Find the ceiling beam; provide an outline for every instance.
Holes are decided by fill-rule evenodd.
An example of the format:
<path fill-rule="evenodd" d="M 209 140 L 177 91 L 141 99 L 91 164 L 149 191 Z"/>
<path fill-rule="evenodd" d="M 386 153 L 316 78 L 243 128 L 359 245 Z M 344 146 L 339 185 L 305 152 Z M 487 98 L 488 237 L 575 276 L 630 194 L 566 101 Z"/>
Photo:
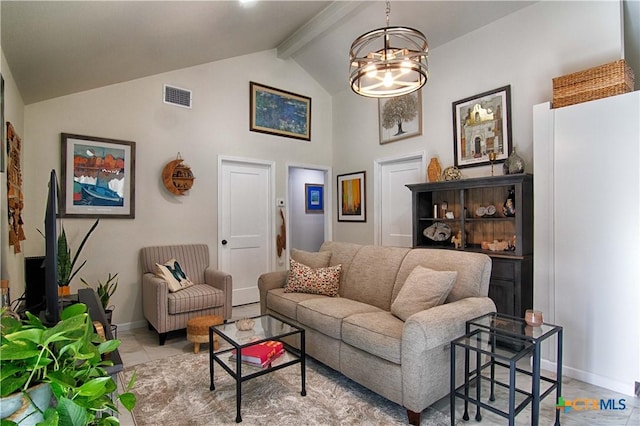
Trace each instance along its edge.
<path fill-rule="evenodd" d="M 277 56 L 281 59 L 288 59 L 304 47 L 315 38 L 320 36 L 344 19 L 350 14 L 365 4 L 365 1 L 335 1 L 328 6 L 297 30 L 277 47 Z"/>

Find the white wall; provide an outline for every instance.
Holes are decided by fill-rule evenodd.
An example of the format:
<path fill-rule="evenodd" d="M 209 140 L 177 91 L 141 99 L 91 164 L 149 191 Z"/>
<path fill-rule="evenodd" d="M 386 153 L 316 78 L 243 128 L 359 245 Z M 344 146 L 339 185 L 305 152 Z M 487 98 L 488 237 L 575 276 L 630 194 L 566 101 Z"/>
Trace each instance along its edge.
<path fill-rule="evenodd" d="M 368 223 L 334 223 L 334 240 L 372 244 L 374 240 L 373 222 L 371 218 L 373 194 L 373 160 L 398 154 L 427 150 L 427 157 L 438 156 L 443 167 L 453 165 L 453 137 L 451 107 L 452 102 L 476 94 L 510 84 L 511 92 L 513 144 L 527 163 L 526 172 L 532 172 L 532 105 L 552 99 L 552 78 L 619 59 L 622 51 L 621 30 L 621 5 L 616 2 L 540 2 L 430 51 L 430 77 L 423 91 L 423 135 L 379 146 L 378 134 L 377 101 L 361 97 L 347 89 L 334 97 L 333 107 L 334 139 L 333 169 L 336 174 L 367 170 Z M 466 177 L 490 175 L 490 166 L 462 169 Z"/>
<path fill-rule="evenodd" d="M 0 278 L 9 280 L 12 301 L 21 296 L 24 291 L 24 252 L 16 254 L 13 247 L 8 245 L 8 221 L 6 172 L 0 174 Z M 16 132 L 25 143 L 24 132 L 24 103 L 15 83 L 14 79 L 3 52 L 1 56 L 0 72 L 4 79 L 4 121 L 12 123 Z M 5 128 L 5 140 L 2 146 L 5 150 L 5 171 L 8 161 L 6 154 L 6 126 Z M 22 165 L 24 171 L 25 164 L 23 156 Z M 24 208 L 30 208 L 26 203 Z M 0 124 L 5 127 L 5 122 Z M 25 187 L 27 183 L 25 178 Z"/>
<path fill-rule="evenodd" d="M 324 240 L 324 224 L 325 214 L 331 214 L 326 209 L 326 201 L 325 204 L 325 213 L 305 213 L 305 184 L 318 184 L 327 185 L 324 179 L 324 171 L 301 168 L 290 168 L 289 181 L 289 217 L 290 247 L 308 251 L 318 251 Z M 326 199 L 326 192 L 323 193 Z"/>
<path fill-rule="evenodd" d="M 60 169 L 60 132 L 136 141 L 136 211 L 134 220 L 118 219 L 103 219 L 83 250 L 83 257 L 89 260 L 79 276 L 91 281 L 105 278 L 109 272 L 119 272 L 119 288 L 112 301 L 116 306 L 113 320 L 119 324 L 142 321 L 138 257 L 140 246 L 200 242 L 209 244 L 212 265 L 217 265 L 217 154 L 276 161 L 276 197 L 285 197 L 285 161 L 292 160 L 310 164 L 329 164 L 331 157 L 331 98 L 315 81 L 294 62 L 277 59 L 273 50 L 180 70 L 29 105 L 25 109 L 25 180 L 27 209 L 25 213 L 27 239 L 24 252 L 31 256 L 44 254 L 44 242 L 35 229 L 42 226 L 48 174 L 51 168 Z M 249 131 L 249 81 L 254 81 L 312 97 L 311 142 L 258 133 Z M 179 151 L 196 176 L 193 188 L 184 196 L 173 196 L 161 184 L 161 171 L 167 162 L 174 159 Z M 162 104 L 162 87 L 166 83 L 193 91 L 193 110 Z M 89 219 L 65 219 L 64 223 L 73 253 L 93 220 Z M 77 278 L 72 285 L 72 290 L 82 285 Z"/>

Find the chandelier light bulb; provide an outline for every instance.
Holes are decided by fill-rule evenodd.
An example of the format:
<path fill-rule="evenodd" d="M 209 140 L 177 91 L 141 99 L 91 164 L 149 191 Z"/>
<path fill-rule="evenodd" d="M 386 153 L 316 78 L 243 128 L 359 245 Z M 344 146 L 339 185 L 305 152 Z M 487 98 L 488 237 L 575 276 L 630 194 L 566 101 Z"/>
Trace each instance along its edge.
<path fill-rule="evenodd" d="M 366 69 L 366 73 L 367 77 L 372 78 L 376 76 L 377 72 L 375 65 L 371 64 Z"/>
<path fill-rule="evenodd" d="M 390 87 L 392 86 L 394 81 L 391 71 L 387 70 L 384 77 L 383 84 L 386 87 Z"/>
<path fill-rule="evenodd" d="M 408 60 L 404 60 L 401 65 L 401 72 L 402 74 L 406 74 L 410 72 L 411 70 L 411 62 Z"/>

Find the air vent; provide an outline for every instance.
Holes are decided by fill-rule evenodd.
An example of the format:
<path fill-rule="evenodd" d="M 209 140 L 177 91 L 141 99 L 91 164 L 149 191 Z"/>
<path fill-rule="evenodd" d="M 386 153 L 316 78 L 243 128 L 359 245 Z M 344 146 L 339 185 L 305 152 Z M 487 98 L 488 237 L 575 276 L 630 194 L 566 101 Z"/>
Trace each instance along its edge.
<path fill-rule="evenodd" d="M 164 85 L 164 103 L 187 108 L 192 108 L 192 92 L 189 90 L 173 87 L 168 85 Z"/>

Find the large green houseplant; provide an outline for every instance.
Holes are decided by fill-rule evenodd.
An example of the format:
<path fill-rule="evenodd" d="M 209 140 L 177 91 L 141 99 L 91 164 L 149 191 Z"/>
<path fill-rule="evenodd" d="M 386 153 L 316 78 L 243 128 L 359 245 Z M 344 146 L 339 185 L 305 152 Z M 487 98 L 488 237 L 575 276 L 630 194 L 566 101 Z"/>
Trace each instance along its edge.
<path fill-rule="evenodd" d="M 35 408 L 35 415 L 40 415 L 43 419 L 38 425 L 117 425 L 120 421 L 112 414 L 118 410 L 115 404 L 116 399 L 128 410 L 133 409 L 136 400 L 134 394 L 129 392 L 135 380 L 135 374 L 124 393 L 118 394 L 116 384 L 104 368 L 114 364 L 105 355 L 116 350 L 120 344 L 119 340 L 104 340 L 94 332 L 93 324 L 88 314 L 86 305 L 79 303 L 65 308 L 61 314 L 61 319 L 55 326 L 47 327 L 35 316 L 27 312 L 27 318 L 21 321 L 2 314 L 1 325 L 0 372 L 0 398 L 16 393 L 23 393 L 25 400 L 30 401 L 28 390 L 41 383 L 49 384 L 53 397 L 53 405 L 45 410 Z M 2 426 L 17 424 L 10 420 L 2 419 Z"/>

